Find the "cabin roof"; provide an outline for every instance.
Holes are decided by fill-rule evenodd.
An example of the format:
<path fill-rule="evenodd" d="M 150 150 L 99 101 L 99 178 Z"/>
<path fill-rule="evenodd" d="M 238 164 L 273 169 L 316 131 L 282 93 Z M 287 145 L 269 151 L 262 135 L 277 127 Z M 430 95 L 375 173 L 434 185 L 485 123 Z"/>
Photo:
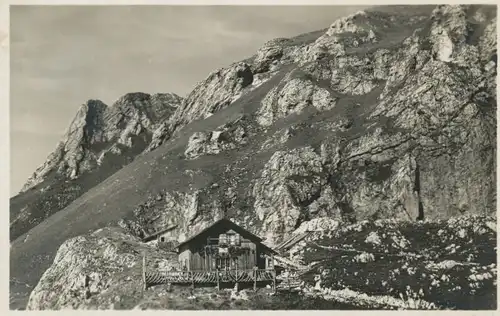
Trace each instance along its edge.
<path fill-rule="evenodd" d="M 261 238 L 238 225 L 226 218 L 221 219 L 216 221 L 198 233 L 194 235 L 182 242 L 177 245 L 176 248 L 178 250 L 183 246 L 190 243 L 196 239 L 216 226 L 223 225 L 227 227 L 231 230 L 239 234 L 252 241 L 261 245 L 267 250 L 273 253 L 277 253 L 276 251 L 262 243 L 262 238 Z"/>
<path fill-rule="evenodd" d="M 155 239 L 156 238 L 160 235 L 174 229 L 179 225 L 176 224 L 174 225 L 172 225 L 158 231 L 157 231 L 154 233 L 143 238 L 142 241 L 144 242 L 148 242 Z"/>
<path fill-rule="evenodd" d="M 311 233 L 308 231 L 305 232 L 300 234 L 294 235 L 288 239 L 285 240 L 277 246 L 276 245 L 276 250 L 279 251 L 284 251 L 289 249 L 309 235 Z"/>

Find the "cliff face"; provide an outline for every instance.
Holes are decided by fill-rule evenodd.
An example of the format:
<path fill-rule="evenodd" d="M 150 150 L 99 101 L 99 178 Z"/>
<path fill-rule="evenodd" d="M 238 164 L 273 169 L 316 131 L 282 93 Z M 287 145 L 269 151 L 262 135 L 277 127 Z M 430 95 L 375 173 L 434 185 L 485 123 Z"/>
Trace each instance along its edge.
<path fill-rule="evenodd" d="M 138 154 L 142 152 L 151 141 L 153 133 L 161 122 L 168 118 L 182 101 L 180 97 L 174 94 L 159 94 L 151 95 L 143 93 L 130 93 L 118 99 L 112 106 L 108 106 L 98 100 L 90 100 L 81 106 L 62 139 L 55 149 L 27 181 L 20 194 L 11 199 L 11 236 L 12 240 L 23 234 L 43 220 L 66 206 L 79 196 L 114 172 L 130 162 Z"/>
<path fill-rule="evenodd" d="M 11 275 L 14 280 L 34 286 L 53 258 L 57 249 L 65 240 L 112 223 L 117 223 L 138 237 L 173 223 L 180 225 L 173 236 L 180 241 L 208 225 L 218 216 L 225 216 L 264 237 L 272 246 L 309 223 L 323 221 L 328 228 L 364 220 L 392 218 L 412 221 L 442 219 L 466 213 L 487 215 L 495 213 L 496 127 L 496 12 L 494 7 L 468 6 L 439 6 L 427 14 L 366 11 L 336 21 L 328 29 L 289 39 L 280 39 L 268 42 L 252 57 L 215 72 L 197 86 L 168 119 L 163 119 L 156 124 L 138 123 L 112 135 L 126 144 L 128 138 L 119 136 L 128 131 L 151 130 L 151 139 L 144 142 L 145 153 L 78 198 L 61 211 L 36 226 L 25 236 L 14 241 L 11 249 Z M 86 170 L 77 154 L 66 162 L 65 176 L 71 177 L 73 170 Z M 91 134 L 92 139 L 108 139 L 104 130 Z"/>
<path fill-rule="evenodd" d="M 213 160 L 225 164 L 218 182 L 182 193 L 197 201 L 178 208 L 169 206 L 176 191 L 164 190 L 165 199 L 141 204 L 140 218 L 155 213 L 174 212 L 176 221 L 186 224 L 181 236 L 197 221 L 202 225 L 214 214 L 226 213 L 247 227 L 253 227 L 273 243 L 290 234 L 304 222 L 321 216 L 349 222 L 387 217 L 412 220 L 447 218 L 465 213 L 492 214 L 495 210 L 495 166 L 496 50 L 494 44 L 496 18 L 483 8 L 460 6 L 443 6 L 435 9 L 430 16 L 398 16 L 376 12 L 363 12 L 337 21 L 318 38 L 304 42 L 282 39 L 269 42 L 251 59 L 210 75 L 206 81 L 199 85 L 172 117 L 172 131 L 192 119 L 207 117 L 230 104 L 233 109 L 243 103 L 241 114 L 233 119 L 231 108 L 224 124 L 201 131 L 185 131 L 189 136 L 180 159 L 194 162 Z M 209 172 L 201 166 L 192 169 L 192 181 Z M 141 228 L 153 230 L 164 225 L 159 215 L 157 222 Z M 257 76 L 267 79 L 259 86 L 252 84 Z M 235 150 L 252 153 L 253 157 L 236 154 Z M 220 155 L 233 157 L 227 161 Z"/>

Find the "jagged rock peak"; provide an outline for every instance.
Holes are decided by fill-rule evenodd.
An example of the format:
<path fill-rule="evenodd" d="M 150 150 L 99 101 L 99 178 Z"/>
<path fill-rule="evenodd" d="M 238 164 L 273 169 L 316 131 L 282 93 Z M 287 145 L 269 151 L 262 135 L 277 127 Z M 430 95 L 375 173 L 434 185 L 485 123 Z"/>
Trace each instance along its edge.
<path fill-rule="evenodd" d="M 44 181 L 48 175 L 54 172 L 58 175 L 71 179 L 77 178 L 80 174 L 94 169 L 100 165 L 105 155 L 111 153 L 119 155 L 123 153 L 123 146 L 130 148 L 134 146 L 134 140 L 138 137 L 144 140 L 137 141 L 145 147 L 154 130 L 165 120 L 174 113 L 175 109 L 183 102 L 183 98 L 173 93 L 150 94 L 139 92 L 125 94 L 109 106 L 99 100 L 91 99 L 81 105 L 55 150 L 27 181 L 23 187 L 22 192 Z"/>
<path fill-rule="evenodd" d="M 119 98 L 113 103 L 112 107 L 133 107 L 139 110 L 148 111 L 152 111 L 157 114 L 156 112 L 162 112 L 166 109 L 163 108 L 177 108 L 180 103 L 181 105 L 183 98 L 173 93 L 163 93 L 151 94 L 140 92 L 135 92 L 133 93 L 128 93 L 124 95 Z"/>
<path fill-rule="evenodd" d="M 97 111 L 101 110 L 101 111 L 107 108 L 107 105 L 100 100 L 96 99 L 90 99 L 81 106 L 84 107 L 85 107 L 90 110 L 97 110 Z"/>
<path fill-rule="evenodd" d="M 151 95 L 147 93 L 139 92 L 134 92 L 132 93 L 128 93 L 119 98 L 116 102 L 116 103 L 120 103 L 141 101 L 145 101 L 150 99 L 151 97 Z"/>

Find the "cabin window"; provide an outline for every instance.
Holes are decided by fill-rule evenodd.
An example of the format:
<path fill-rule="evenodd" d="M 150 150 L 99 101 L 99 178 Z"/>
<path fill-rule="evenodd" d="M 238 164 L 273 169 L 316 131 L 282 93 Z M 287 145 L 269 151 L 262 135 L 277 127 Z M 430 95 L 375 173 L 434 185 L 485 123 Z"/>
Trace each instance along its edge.
<path fill-rule="evenodd" d="M 240 246 L 242 242 L 241 237 L 240 235 L 235 233 L 236 232 L 231 231 L 226 234 L 221 234 L 220 237 L 221 242 L 220 243 L 221 245 Z"/>
<path fill-rule="evenodd" d="M 227 245 L 228 241 L 227 240 L 227 235 L 225 234 L 220 234 L 219 237 L 219 245 L 222 246 Z"/>
<path fill-rule="evenodd" d="M 160 238 L 160 242 L 165 242 L 165 237 L 163 236 L 161 237 Z"/>

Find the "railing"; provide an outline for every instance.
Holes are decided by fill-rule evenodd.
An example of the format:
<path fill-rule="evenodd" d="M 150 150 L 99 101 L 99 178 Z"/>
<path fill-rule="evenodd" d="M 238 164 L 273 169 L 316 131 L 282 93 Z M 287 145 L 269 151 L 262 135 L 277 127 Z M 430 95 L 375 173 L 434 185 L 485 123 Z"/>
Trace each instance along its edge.
<path fill-rule="evenodd" d="M 193 288 L 197 284 L 203 283 L 206 284 L 216 284 L 219 289 L 221 283 L 236 283 L 236 288 L 241 283 L 253 282 L 254 289 L 256 289 L 258 282 L 265 282 L 272 281 L 272 286 L 275 291 L 276 287 L 276 272 L 274 268 L 270 269 L 257 269 L 257 268 L 242 270 L 215 270 L 209 271 L 205 270 L 191 271 L 159 271 L 155 270 L 151 271 L 147 271 L 146 260 L 145 252 L 143 255 L 142 270 L 142 274 L 143 288 L 146 289 L 152 285 L 163 284 L 191 284 Z"/>
<path fill-rule="evenodd" d="M 263 269 L 253 269 L 251 270 L 230 270 L 208 271 L 169 271 L 165 272 L 151 271 L 143 271 L 143 277 L 145 284 L 145 288 L 153 285 L 164 284 L 193 284 L 216 284 L 220 287 L 220 283 L 239 283 L 254 282 L 254 288 L 257 282 L 270 281 L 275 285 L 276 279 L 276 274 L 275 270 Z"/>

